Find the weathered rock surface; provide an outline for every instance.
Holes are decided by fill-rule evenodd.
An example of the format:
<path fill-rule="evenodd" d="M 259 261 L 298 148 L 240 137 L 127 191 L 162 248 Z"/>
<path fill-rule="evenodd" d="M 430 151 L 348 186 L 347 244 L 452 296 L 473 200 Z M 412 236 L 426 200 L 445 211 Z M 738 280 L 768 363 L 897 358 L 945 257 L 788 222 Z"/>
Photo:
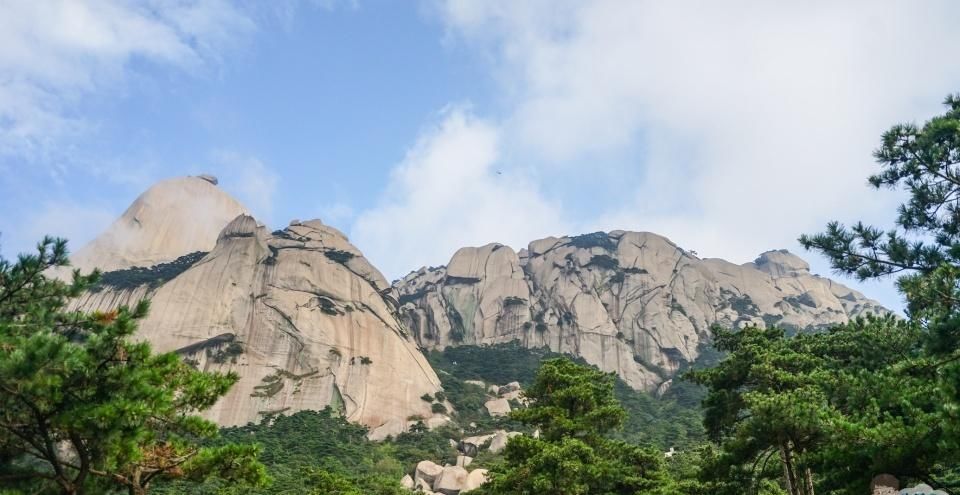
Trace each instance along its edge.
<path fill-rule="evenodd" d="M 506 416 L 511 412 L 511 408 L 507 399 L 503 398 L 497 398 L 486 401 L 484 405 L 490 415 L 494 417 Z"/>
<path fill-rule="evenodd" d="M 448 466 L 443 468 L 441 473 L 434 483 L 433 488 L 434 492 L 446 495 L 458 495 L 465 487 L 468 478 L 469 472 L 462 467 L 454 466 Z"/>
<path fill-rule="evenodd" d="M 456 495 L 474 490 L 487 482 L 487 469 L 477 469 L 469 472 L 459 461 L 457 466 L 441 466 L 429 460 L 423 460 L 416 465 L 413 479 L 407 474 L 401 481 L 401 485 L 410 490 L 415 490 L 419 493 L 435 493 L 445 495 Z"/>
<path fill-rule="evenodd" d="M 797 330 L 827 327 L 867 313 L 888 313 L 878 303 L 838 283 L 810 273 L 808 263 L 784 250 L 764 253 L 753 262 L 739 265 L 716 259 L 702 259 L 653 233 L 615 231 L 577 236 L 536 240 L 518 254 L 505 245 L 495 244 L 457 250 L 447 267 L 423 268 L 396 282 L 403 320 L 423 348 L 438 349 L 453 345 L 479 345 L 518 341 L 526 347 L 548 347 L 554 351 L 574 354 L 606 371 L 615 372 L 635 389 L 654 391 L 675 374 L 681 365 L 696 360 L 712 323 L 734 326 L 774 324 Z"/>
<path fill-rule="evenodd" d="M 73 267 L 88 272 L 94 268 L 109 271 L 132 267 L 147 267 L 174 260 L 186 254 L 199 251 L 208 252 L 214 247 L 219 233 L 225 225 L 241 214 L 247 213 L 247 209 L 231 196 L 217 186 L 217 178 L 206 175 L 195 177 L 180 177 L 159 182 L 140 195 L 122 215 L 105 231 L 70 257 Z"/>
<path fill-rule="evenodd" d="M 429 460 L 424 460 L 417 464 L 414 478 L 417 480 L 423 480 L 432 488 L 433 484 L 443 471 L 443 467 Z"/>
<path fill-rule="evenodd" d="M 145 298 L 151 299 L 151 313 L 141 322 L 138 336 L 151 342 L 157 351 L 176 351 L 197 369 L 236 372 L 241 379 L 206 415 L 224 426 L 257 422 L 266 416 L 333 407 L 349 420 L 370 426 L 372 439 L 405 431 L 410 417 L 418 416 L 434 426 L 450 419 L 434 415 L 421 396 L 441 389 L 438 378 L 396 316 L 396 300 L 387 281 L 340 232 L 316 220 L 292 224 L 271 234 L 253 218 L 242 214 L 219 227 L 210 244 L 190 244 L 151 251 L 156 260 L 205 247 L 209 250 L 177 265 L 176 269 L 122 270 L 113 274 L 136 273 L 137 277 L 104 277 L 114 281 L 82 296 L 73 305 L 86 310 L 109 309 Z M 195 194 L 224 194 L 206 179 L 188 178 L 160 183 L 137 200 L 149 204 L 160 189 L 164 196 L 179 196 L 166 190 L 173 184 Z M 158 218 L 146 226 L 168 225 L 167 239 L 180 239 L 175 227 L 199 234 L 204 230 L 183 217 L 177 226 Z M 114 267 L 148 258 L 121 255 Z M 150 239 L 164 236 L 143 234 Z"/>
<path fill-rule="evenodd" d="M 463 492 L 467 492 L 478 488 L 488 481 L 488 471 L 485 469 L 477 469 L 470 472 L 466 481 Z"/>

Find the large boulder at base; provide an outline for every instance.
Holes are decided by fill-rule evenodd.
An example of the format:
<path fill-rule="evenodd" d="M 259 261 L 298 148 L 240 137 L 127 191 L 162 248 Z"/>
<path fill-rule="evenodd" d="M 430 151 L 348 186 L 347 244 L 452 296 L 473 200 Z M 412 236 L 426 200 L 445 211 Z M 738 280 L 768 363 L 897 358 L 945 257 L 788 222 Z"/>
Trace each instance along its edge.
<path fill-rule="evenodd" d="M 518 253 L 506 245 L 496 244 L 458 249 L 446 267 L 421 268 L 396 282 L 402 317 L 422 348 L 442 349 L 448 346 L 496 344 L 515 341 L 528 348 L 548 347 L 555 352 L 573 354 L 607 372 L 614 372 L 633 388 L 653 392 L 682 368 L 697 360 L 714 324 L 732 327 L 774 325 L 796 330 L 816 330 L 843 323 L 858 315 L 889 313 L 880 304 L 834 281 L 811 273 L 807 262 L 784 250 L 765 252 L 752 262 L 737 265 L 720 259 L 702 259 L 661 236 L 646 232 L 613 231 L 535 240 Z"/>
<path fill-rule="evenodd" d="M 484 405 L 490 415 L 494 417 L 505 416 L 511 412 L 511 408 L 507 399 L 503 398 L 488 400 Z"/>
<path fill-rule="evenodd" d="M 433 488 L 434 492 L 446 495 L 458 495 L 466 486 L 469 473 L 464 468 L 456 466 L 448 466 L 443 468 L 441 473 L 434 482 Z"/>
<path fill-rule="evenodd" d="M 508 442 L 510 437 L 506 432 L 502 430 L 498 430 L 493 436 L 490 441 L 490 444 L 488 448 L 490 452 L 495 454 L 501 452 L 506 446 Z"/>
<path fill-rule="evenodd" d="M 415 479 L 422 480 L 429 484 L 432 487 L 434 483 L 443 471 L 443 467 L 429 460 L 423 460 L 417 464 L 414 477 Z"/>
<path fill-rule="evenodd" d="M 488 471 L 485 469 L 477 469 L 470 472 L 467 478 L 464 488 L 461 492 L 468 492 L 476 489 L 487 482 L 488 478 Z"/>

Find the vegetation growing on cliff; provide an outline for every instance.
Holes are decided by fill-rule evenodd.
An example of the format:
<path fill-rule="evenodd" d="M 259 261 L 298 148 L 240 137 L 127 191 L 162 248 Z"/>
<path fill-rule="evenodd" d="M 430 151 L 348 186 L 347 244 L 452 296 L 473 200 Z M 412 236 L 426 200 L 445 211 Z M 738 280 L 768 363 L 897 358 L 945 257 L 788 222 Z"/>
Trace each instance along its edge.
<path fill-rule="evenodd" d="M 120 289 L 131 289 L 142 286 L 153 288 L 157 287 L 181 274 L 202 259 L 207 253 L 199 251 L 182 256 L 171 262 L 158 264 L 150 267 L 132 267 L 103 273 L 96 283 L 91 286 L 91 291 L 99 291 L 105 288 Z"/>

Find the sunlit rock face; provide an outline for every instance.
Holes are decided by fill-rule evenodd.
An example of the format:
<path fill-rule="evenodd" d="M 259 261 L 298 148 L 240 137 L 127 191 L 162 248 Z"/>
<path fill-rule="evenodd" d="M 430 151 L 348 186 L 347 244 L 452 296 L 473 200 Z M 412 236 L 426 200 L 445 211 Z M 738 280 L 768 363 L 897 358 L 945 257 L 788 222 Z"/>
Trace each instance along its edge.
<path fill-rule="evenodd" d="M 291 223 L 288 228 L 270 233 L 251 216 L 239 214 L 219 228 L 206 252 L 193 252 L 200 244 L 184 244 L 174 261 L 147 268 L 130 268 L 107 273 L 101 286 L 83 296 L 73 304 L 85 310 L 110 309 L 145 298 L 151 301 L 151 312 L 141 323 L 138 336 L 151 342 L 157 351 L 177 351 L 187 362 L 201 370 L 234 371 L 241 377 L 238 383 L 205 415 L 225 426 L 257 422 L 266 416 L 333 407 L 350 420 L 370 426 L 373 439 L 401 432 L 409 427 L 411 418 L 420 417 L 431 424 L 439 422 L 421 396 L 440 391 L 440 381 L 398 319 L 394 290 L 343 234 L 317 220 Z M 191 233 L 199 228 L 186 226 Z"/>
<path fill-rule="evenodd" d="M 213 248 L 221 229 L 239 215 L 248 213 L 247 209 L 231 196 L 217 186 L 217 179 L 207 175 L 169 179 L 156 183 L 136 199 L 126 211 L 105 231 L 70 257 L 73 266 L 87 272 L 94 268 L 109 271 L 133 267 L 146 267 L 172 261 L 183 255 L 197 251 L 206 252 Z"/>
<path fill-rule="evenodd" d="M 751 263 L 738 265 L 717 259 L 702 259 L 654 233 L 615 231 L 568 237 L 539 239 L 517 253 L 507 246 L 496 244 L 458 250 L 446 267 L 423 268 L 396 282 L 403 320 L 422 347 L 439 349 L 452 345 L 490 344 L 517 341 L 528 347 L 548 347 L 554 351 L 574 354 L 606 371 L 615 372 L 634 388 L 652 391 L 671 378 L 682 364 L 696 360 L 711 326 L 777 325 L 796 330 L 826 327 L 866 313 L 888 313 L 879 304 L 836 282 L 811 274 L 807 263 L 786 251 L 768 251 Z"/>

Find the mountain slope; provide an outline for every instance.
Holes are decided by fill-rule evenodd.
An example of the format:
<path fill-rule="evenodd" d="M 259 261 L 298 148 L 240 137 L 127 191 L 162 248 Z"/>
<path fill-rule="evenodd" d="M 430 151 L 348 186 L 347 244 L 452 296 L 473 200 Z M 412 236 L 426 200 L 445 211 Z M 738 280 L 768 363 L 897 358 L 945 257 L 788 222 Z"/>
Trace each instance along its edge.
<path fill-rule="evenodd" d="M 795 329 L 821 328 L 864 313 L 887 313 L 878 303 L 831 280 L 810 274 L 807 263 L 783 250 L 764 253 L 755 262 L 739 265 L 716 259 L 702 260 L 657 234 L 617 231 L 533 241 L 519 253 L 499 244 L 459 249 L 446 267 L 423 268 L 396 282 L 403 319 L 423 348 L 440 349 L 452 345 L 489 344 L 516 341 L 530 348 L 544 347 L 578 356 L 606 371 L 615 372 L 633 388 L 652 391 L 665 386 L 681 366 L 696 359 L 713 323 L 731 326 L 775 324 Z"/>
<path fill-rule="evenodd" d="M 433 417 L 430 406 L 419 397 L 441 390 L 438 378 L 396 317 L 396 304 L 387 281 L 340 232 L 317 221 L 295 222 L 285 229 L 269 233 L 253 217 L 240 214 L 213 236 L 208 253 L 196 253 L 150 269 L 132 268 L 106 273 L 103 284 L 74 303 L 84 310 L 108 309 L 144 298 L 152 300 L 150 315 L 142 322 L 137 336 L 151 342 L 158 351 L 177 351 L 188 362 L 203 370 L 236 371 L 241 381 L 206 414 L 223 425 L 240 425 L 272 415 L 333 407 L 351 420 L 371 427 L 374 438 L 405 431 L 411 416 Z M 206 225 L 193 225 L 185 218 L 182 224 L 164 224 L 182 228 L 187 232 L 200 232 Z M 210 198 L 193 198 L 197 207 L 210 203 Z M 146 238 L 163 236 L 148 232 L 149 224 L 142 234 Z M 132 258 L 123 253 L 113 266 Z M 192 181 L 178 181 L 193 190 Z M 170 249 L 168 256 L 183 254 Z M 197 245 L 184 245 L 183 249 L 194 249 Z M 174 231 L 163 234 L 176 239 Z M 438 415 L 432 423 L 445 421 Z"/>
<path fill-rule="evenodd" d="M 159 182 L 140 195 L 122 215 L 109 228 L 71 256 L 71 265 L 86 272 L 96 268 L 107 271 L 139 266 L 146 267 L 173 260 L 191 252 L 211 250 L 221 229 L 237 216 L 248 212 L 246 208 L 216 185 L 218 179 L 204 175 L 169 179 Z"/>

